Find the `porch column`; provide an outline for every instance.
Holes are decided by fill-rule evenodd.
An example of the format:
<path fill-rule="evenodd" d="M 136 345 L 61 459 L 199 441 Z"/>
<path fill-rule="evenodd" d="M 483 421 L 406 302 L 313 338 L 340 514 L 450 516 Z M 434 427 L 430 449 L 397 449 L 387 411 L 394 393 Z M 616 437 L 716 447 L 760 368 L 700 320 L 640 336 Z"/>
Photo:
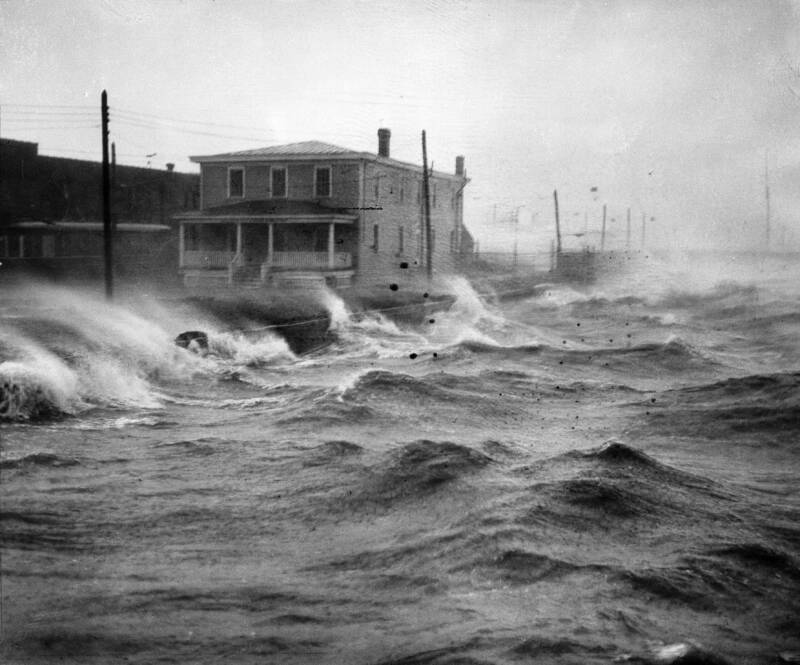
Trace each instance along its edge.
<path fill-rule="evenodd" d="M 335 262 L 334 249 L 335 231 L 334 233 L 335 226 L 334 222 L 330 222 L 328 230 L 328 269 L 335 269 Z"/>
<path fill-rule="evenodd" d="M 179 268 L 183 268 L 185 263 L 184 257 L 185 247 L 185 228 L 184 223 L 181 222 L 179 226 Z"/>
<path fill-rule="evenodd" d="M 274 266 L 273 265 L 274 257 L 274 240 L 273 223 L 268 223 L 268 245 L 267 262 L 270 267 Z"/>
<path fill-rule="evenodd" d="M 236 249 L 235 253 L 237 256 L 241 255 L 243 249 L 242 234 L 242 226 L 241 222 L 236 222 Z"/>

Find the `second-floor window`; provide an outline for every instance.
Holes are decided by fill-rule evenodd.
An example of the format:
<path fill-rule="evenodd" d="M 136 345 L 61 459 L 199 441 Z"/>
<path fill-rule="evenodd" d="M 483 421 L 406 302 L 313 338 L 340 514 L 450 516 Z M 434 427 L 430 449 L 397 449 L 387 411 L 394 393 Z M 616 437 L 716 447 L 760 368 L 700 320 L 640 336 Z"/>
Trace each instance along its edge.
<path fill-rule="evenodd" d="M 315 197 L 321 198 L 324 197 L 330 197 L 332 193 L 331 190 L 331 167 L 315 167 Z"/>
<path fill-rule="evenodd" d="M 274 198 L 286 198 L 288 188 L 287 181 L 287 169 L 284 167 L 272 167 L 271 172 L 271 196 Z"/>
<path fill-rule="evenodd" d="M 238 167 L 232 167 L 228 169 L 228 198 L 240 198 L 244 197 L 244 192 L 245 172 L 244 168 Z"/>

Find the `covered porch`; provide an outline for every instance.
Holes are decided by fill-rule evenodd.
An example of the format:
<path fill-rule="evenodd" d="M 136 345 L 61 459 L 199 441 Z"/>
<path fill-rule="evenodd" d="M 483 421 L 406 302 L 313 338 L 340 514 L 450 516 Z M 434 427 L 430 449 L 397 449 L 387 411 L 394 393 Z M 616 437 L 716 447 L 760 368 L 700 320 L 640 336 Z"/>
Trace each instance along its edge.
<path fill-rule="evenodd" d="M 352 280 L 355 216 L 339 214 L 289 215 L 255 215 L 237 216 L 205 215 L 195 213 L 179 217 L 179 264 L 186 286 L 198 286 L 205 283 L 224 283 L 230 286 L 251 286 L 322 282 L 337 286 L 347 285 Z"/>

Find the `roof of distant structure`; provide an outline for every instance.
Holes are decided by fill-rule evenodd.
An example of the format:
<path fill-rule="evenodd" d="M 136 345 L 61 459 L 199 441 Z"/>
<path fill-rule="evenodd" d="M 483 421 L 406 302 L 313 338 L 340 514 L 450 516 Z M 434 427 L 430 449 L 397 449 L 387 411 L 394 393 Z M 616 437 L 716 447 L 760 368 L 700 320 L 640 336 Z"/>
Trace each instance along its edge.
<path fill-rule="evenodd" d="M 207 159 L 227 157 L 254 157 L 301 155 L 305 156 L 312 155 L 357 155 L 358 153 L 350 149 L 319 141 L 305 141 L 275 146 L 271 146 L 248 150 L 239 151 L 206 157 L 201 157 L 196 159 Z"/>
<path fill-rule="evenodd" d="M 48 222 L 44 221 L 24 221 L 11 224 L 5 227 L 7 230 L 16 231 L 68 232 L 73 231 L 103 231 L 105 225 L 101 222 L 67 221 Z M 167 225 L 140 223 L 118 223 L 114 225 L 114 230 L 123 232 L 146 233 L 153 233 L 170 231 L 171 227 Z"/>
<path fill-rule="evenodd" d="M 255 162 L 267 160 L 274 161 L 307 161 L 313 159 L 338 160 L 367 160 L 416 171 L 422 172 L 422 166 L 387 157 L 383 157 L 373 153 L 359 151 L 319 141 L 312 140 L 274 146 L 210 155 L 190 156 L 190 160 L 197 163 L 242 162 Z M 436 176 L 455 179 L 460 182 L 468 179 L 463 176 L 436 170 L 432 174 Z"/>

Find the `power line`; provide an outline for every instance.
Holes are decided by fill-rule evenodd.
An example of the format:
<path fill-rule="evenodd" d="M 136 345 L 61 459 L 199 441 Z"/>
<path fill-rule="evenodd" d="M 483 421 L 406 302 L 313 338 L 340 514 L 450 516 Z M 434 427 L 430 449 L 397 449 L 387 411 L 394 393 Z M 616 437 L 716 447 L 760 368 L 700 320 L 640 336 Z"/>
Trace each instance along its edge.
<path fill-rule="evenodd" d="M 18 131 L 20 132 L 24 131 L 28 132 L 32 131 L 57 130 L 73 130 L 96 129 L 100 127 L 99 123 L 94 125 L 80 125 L 58 126 L 43 126 L 39 125 L 29 126 L 22 126 L 24 127 L 17 126 L 10 128 L 13 131 Z"/>
<path fill-rule="evenodd" d="M 42 127 L 46 128 L 55 126 L 68 128 L 84 126 L 88 124 L 93 124 L 93 119 L 87 117 L 78 119 L 51 119 L 47 120 L 23 119 L 3 119 L 3 126 L 9 126 L 12 128 L 23 127 Z"/>
<path fill-rule="evenodd" d="M 23 104 L 3 103 L 2 108 L 61 108 L 84 109 L 95 109 L 95 106 L 91 105 L 63 105 L 41 104 Z"/>
<path fill-rule="evenodd" d="M 97 154 L 100 150 L 86 150 L 67 148 L 58 148 L 48 147 L 45 148 L 46 152 L 61 152 L 81 154 Z M 145 156 L 140 153 L 121 153 L 117 152 L 115 155 L 125 157 L 139 157 L 144 158 Z"/>
<path fill-rule="evenodd" d="M 3 114 L 3 122 L 20 123 L 39 123 L 43 124 L 50 123 L 76 123 L 85 122 L 96 119 L 96 114 L 88 114 L 80 116 L 57 117 L 33 117 L 29 116 L 25 117 L 6 117 L 6 114 Z"/>
<path fill-rule="evenodd" d="M 49 147 L 45 149 L 47 153 L 52 152 L 60 152 L 82 154 L 96 154 L 99 152 L 96 150 L 88 150 L 61 148 L 51 148 Z M 39 156 L 46 156 L 46 154 L 42 154 Z"/>
<path fill-rule="evenodd" d="M 181 118 L 176 118 L 121 109 L 112 108 L 112 117 L 118 114 L 122 118 L 126 117 L 133 120 L 145 121 L 149 118 L 174 124 L 186 124 L 206 126 L 219 127 L 231 129 L 237 129 L 261 131 L 261 128 L 246 126 L 205 121 L 193 120 L 189 120 Z"/>
<path fill-rule="evenodd" d="M 263 137 L 255 137 L 241 136 L 228 134 L 228 135 L 210 132 L 205 132 L 197 130 L 185 129 L 178 127 L 164 127 L 156 124 L 136 121 L 120 118 L 116 118 L 117 123 L 133 127 L 142 129 L 161 130 L 165 129 L 180 133 L 198 135 L 229 139 L 234 139 L 248 141 L 257 141 L 261 142 L 270 140 Z"/>
<path fill-rule="evenodd" d="M 3 109 L 3 119 L 15 118 L 44 120 L 51 119 L 64 119 L 72 117 L 83 118 L 96 116 L 96 114 L 86 111 L 75 112 L 73 111 L 62 112 L 44 111 L 34 111 L 30 112 L 18 111 L 8 111 Z"/>

